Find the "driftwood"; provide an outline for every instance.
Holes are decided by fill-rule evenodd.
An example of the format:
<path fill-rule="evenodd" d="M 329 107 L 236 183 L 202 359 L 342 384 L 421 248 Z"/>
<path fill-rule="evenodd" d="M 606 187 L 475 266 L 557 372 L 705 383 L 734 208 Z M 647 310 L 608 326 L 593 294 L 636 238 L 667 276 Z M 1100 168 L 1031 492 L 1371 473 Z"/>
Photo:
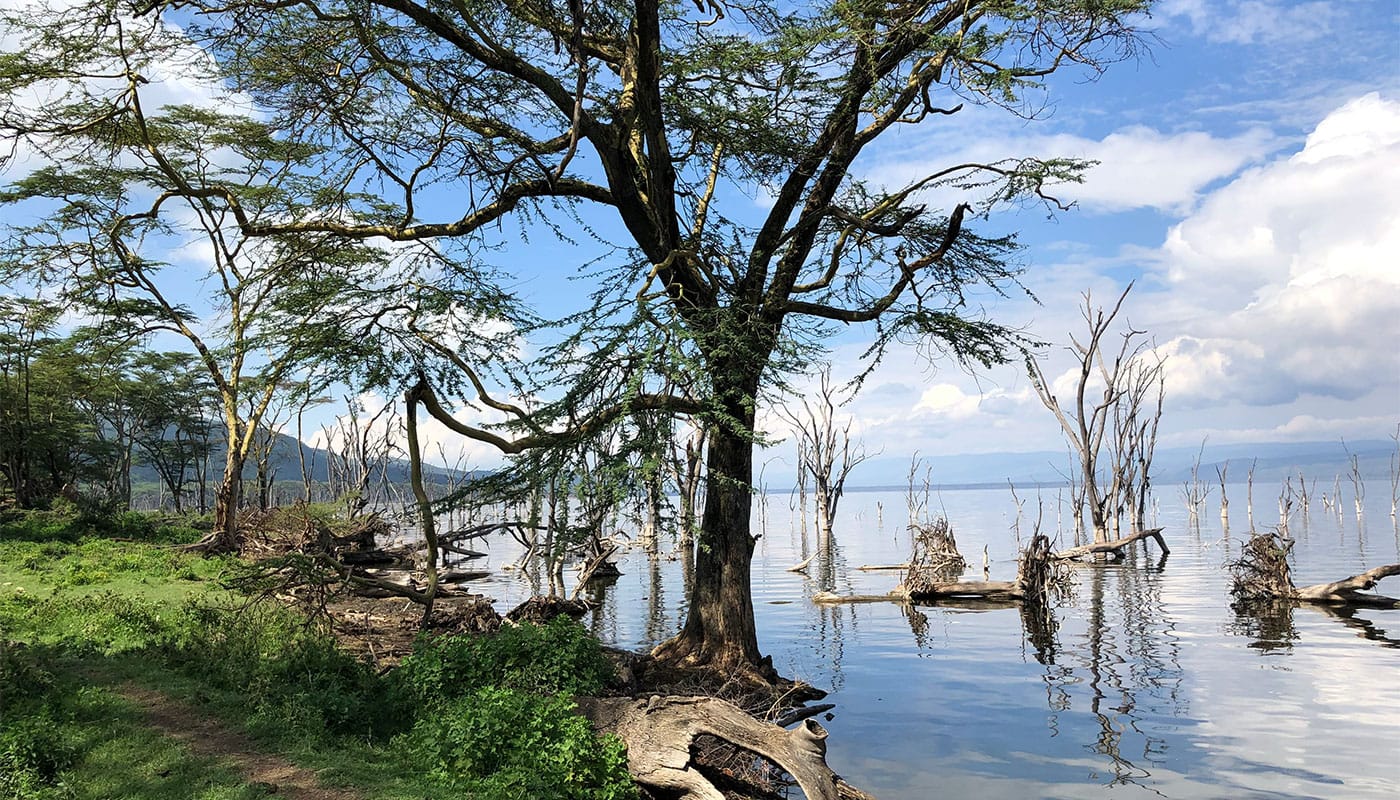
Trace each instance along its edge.
<path fill-rule="evenodd" d="M 1295 589 L 1293 595 L 1294 599 L 1310 602 L 1352 604 L 1400 608 L 1400 599 L 1362 592 L 1373 587 L 1383 578 L 1400 574 L 1400 564 L 1391 564 L 1372 569 L 1366 572 L 1331 583 L 1313 585 Z"/>
<path fill-rule="evenodd" d="M 935 603 L 952 600 L 959 601 L 970 599 L 998 603 L 1032 600 L 1042 602 L 1052 588 L 1061 583 L 1061 576 L 1054 566 L 1048 538 L 1038 534 L 1030 542 L 1020 559 L 1017 579 L 1013 581 L 944 581 L 930 580 L 926 577 L 898 585 L 891 592 L 881 595 L 841 595 L 825 592 L 814 595 L 812 602 L 823 605 L 893 601 L 903 603 Z"/>
<path fill-rule="evenodd" d="M 808 557 L 801 562 L 785 570 L 789 572 L 804 572 L 814 559 L 818 553 L 814 550 Z"/>
<path fill-rule="evenodd" d="M 1117 560 L 1121 560 L 1123 556 L 1123 549 L 1130 544 L 1149 538 L 1155 540 L 1164 555 L 1170 554 L 1169 550 L 1162 535 L 1162 528 L 1155 528 L 1142 530 L 1125 537 L 1108 542 L 1088 544 L 1055 553 L 1051 557 L 1057 560 L 1070 560 L 1101 553 L 1109 553 Z"/>
<path fill-rule="evenodd" d="M 770 760 L 791 775 L 808 800 L 874 800 L 868 795 L 844 782 L 826 763 L 826 730 L 809 718 L 792 731 L 760 721 L 726 701 L 708 697 L 654 696 L 648 699 L 630 698 L 578 698 L 578 710 L 601 732 L 616 734 L 627 746 L 629 771 L 643 787 L 686 800 L 725 800 L 725 795 L 692 764 L 692 753 L 697 737 L 708 734 Z"/>
<path fill-rule="evenodd" d="M 462 583 L 474 580 L 478 580 L 492 575 L 491 571 L 458 569 L 453 568 L 444 570 L 439 573 L 439 583 Z"/>
<path fill-rule="evenodd" d="M 1294 541 L 1276 532 L 1255 532 L 1246 544 L 1239 559 L 1229 565 L 1232 575 L 1231 593 L 1238 603 L 1248 604 L 1263 601 L 1287 600 L 1313 603 L 1355 605 L 1383 608 L 1400 608 L 1400 599 L 1366 592 L 1384 578 L 1400 574 L 1400 564 L 1384 565 L 1338 581 L 1301 587 L 1293 585 L 1288 557 Z"/>

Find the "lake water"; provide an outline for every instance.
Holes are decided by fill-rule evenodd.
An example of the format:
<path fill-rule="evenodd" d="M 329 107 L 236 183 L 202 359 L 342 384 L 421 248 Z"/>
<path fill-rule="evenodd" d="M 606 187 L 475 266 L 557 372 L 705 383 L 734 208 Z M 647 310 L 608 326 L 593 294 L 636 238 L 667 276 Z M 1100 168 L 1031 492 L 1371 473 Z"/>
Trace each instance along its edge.
<path fill-rule="evenodd" d="M 1400 798 L 1400 610 L 1333 610 L 1302 606 L 1263 618 L 1238 616 L 1229 608 L 1227 563 L 1248 535 L 1244 485 L 1230 487 L 1230 535 L 1222 530 L 1217 487 L 1196 527 L 1179 497 L 1162 498 L 1157 516 L 1173 553 L 1160 564 L 1156 551 L 1135 554 L 1124 564 L 1074 567 L 1075 593 L 1056 608 L 1054 632 L 1031 636 L 1017 608 L 982 611 L 922 606 L 911 613 L 893 603 L 820 607 L 809 600 L 816 591 L 883 594 L 899 582 L 899 573 L 857 571 L 860 565 L 898 563 L 908 558 L 907 507 L 902 492 L 851 492 L 841 502 L 832 557 L 814 560 L 809 577 L 785 571 L 810 551 L 786 496 L 770 496 L 754 527 L 766 531 L 758 543 L 753 578 L 760 644 L 781 673 L 829 690 L 837 708 L 830 722 L 829 763 L 849 781 L 885 800 L 925 798 Z M 1400 536 L 1390 515 L 1389 485 L 1371 485 L 1365 518 L 1357 519 L 1347 486 L 1344 513 L 1325 512 L 1316 497 L 1306 518 L 1295 508 L 1290 528 L 1295 545 L 1294 581 L 1300 585 L 1334 580 L 1400 559 Z M 605 642 L 642 650 L 678 631 L 685 613 L 682 570 L 663 541 L 661 559 L 634 549 L 619 561 L 624 575 L 602 595 L 602 607 L 585 621 Z M 985 545 L 993 580 L 1015 575 L 1015 507 L 1008 489 L 942 491 L 931 503 L 951 521 L 971 577 L 981 578 Z M 500 573 L 478 586 L 507 608 L 536 589 L 528 576 Z M 1275 488 L 1255 487 L 1255 524 L 1261 529 L 1278 523 Z M 519 554 L 514 544 L 493 540 L 487 565 L 497 569 Z M 1057 531 L 1057 489 L 1044 490 L 1043 531 Z M 1029 519 L 1021 519 L 1021 535 L 1028 539 L 1038 500 L 1021 491 Z M 1389 578 L 1378 588 L 1400 595 L 1400 578 Z"/>

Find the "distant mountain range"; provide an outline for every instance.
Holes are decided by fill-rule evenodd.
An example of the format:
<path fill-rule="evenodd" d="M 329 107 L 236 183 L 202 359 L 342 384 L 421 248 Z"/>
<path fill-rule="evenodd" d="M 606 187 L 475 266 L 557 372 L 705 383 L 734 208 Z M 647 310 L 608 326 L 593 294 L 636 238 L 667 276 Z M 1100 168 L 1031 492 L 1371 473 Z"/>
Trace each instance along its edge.
<path fill-rule="evenodd" d="M 288 435 L 275 434 L 270 465 L 277 482 L 300 482 L 302 478 L 301 453 L 305 456 L 308 472 L 314 482 L 323 483 L 328 481 L 332 456 L 327 450 L 309 446 Z M 409 465 L 407 459 L 393 459 L 387 465 L 389 482 L 397 484 L 406 484 L 409 479 Z M 133 483 L 156 483 L 159 479 L 154 468 L 140 463 L 131 470 Z M 450 470 L 428 464 L 424 464 L 425 480 L 429 483 L 446 483 L 451 476 Z M 225 448 L 217 442 L 210 457 L 211 481 L 221 474 L 225 457 Z M 244 470 L 245 479 L 252 479 L 256 474 L 256 461 L 251 457 Z M 467 477 L 485 473 L 478 471 L 468 471 Z"/>
<path fill-rule="evenodd" d="M 1217 480 L 1216 468 L 1228 466 L 1229 481 L 1244 481 L 1252 463 L 1256 482 L 1275 482 L 1302 472 L 1310 479 L 1328 483 L 1338 474 L 1345 480 L 1350 469 L 1348 453 L 1356 455 L 1363 478 L 1369 481 L 1388 481 L 1396 442 L 1385 440 L 1362 440 L 1351 442 L 1252 443 L 1212 445 L 1158 449 L 1152 469 L 1157 485 L 1175 485 L 1190 479 L 1192 465 L 1200 454 L 1200 479 L 1213 483 Z M 1018 486 L 1061 485 L 1074 464 L 1068 451 L 1037 451 L 1027 452 L 924 456 L 933 484 L 946 488 L 1007 485 L 1008 480 Z M 304 452 L 314 481 L 326 482 L 330 453 L 301 443 L 291 436 L 278 435 L 273 450 L 273 466 L 277 481 L 301 482 L 301 469 L 298 451 Z M 848 481 L 848 490 L 892 488 L 903 489 L 907 483 L 909 458 L 879 455 L 855 467 Z M 780 491 L 796 483 L 792 471 L 770 471 L 764 479 L 770 488 Z M 388 464 L 388 480 L 399 485 L 408 482 L 408 460 L 399 458 Z M 134 483 L 155 482 L 158 477 L 150 467 L 140 465 L 132 471 Z M 430 482 L 446 482 L 450 471 L 425 463 L 425 478 Z M 222 469 L 223 451 L 220 447 L 211 457 L 211 478 Z M 244 473 L 250 479 L 255 473 L 255 464 L 249 462 Z M 486 473 L 473 470 L 468 476 Z"/>
<path fill-rule="evenodd" d="M 1155 455 L 1152 472 L 1158 485 L 1178 484 L 1190 479 L 1192 465 L 1200 455 L 1199 475 L 1203 481 L 1216 482 L 1216 467 L 1226 468 L 1229 481 L 1243 481 L 1253 464 L 1255 482 L 1281 480 L 1286 476 L 1297 476 L 1301 471 L 1307 478 L 1330 482 L 1334 476 L 1350 474 L 1349 454 L 1355 455 L 1364 480 L 1389 480 L 1392 458 L 1396 451 L 1395 441 L 1363 440 L 1351 442 L 1251 443 L 1162 448 Z M 1003 486 L 1010 481 L 1018 486 L 1061 485 L 1076 464 L 1068 450 L 936 456 L 924 457 L 933 483 L 944 487 Z M 910 459 L 888 456 L 874 458 L 854 468 L 848 482 L 852 488 L 905 488 Z M 776 486 L 778 482 L 770 475 L 769 483 Z"/>

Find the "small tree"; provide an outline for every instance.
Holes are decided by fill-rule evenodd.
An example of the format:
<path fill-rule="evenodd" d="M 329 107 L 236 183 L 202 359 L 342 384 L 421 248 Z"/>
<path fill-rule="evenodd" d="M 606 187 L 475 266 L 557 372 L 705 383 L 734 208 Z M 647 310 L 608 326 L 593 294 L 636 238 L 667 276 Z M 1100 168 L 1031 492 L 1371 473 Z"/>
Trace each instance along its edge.
<path fill-rule="evenodd" d="M 798 466 L 811 480 L 816 511 L 815 515 L 819 550 L 831 538 L 833 521 L 848 477 L 852 469 L 869 457 L 861 447 L 853 450 L 849 432 L 854 419 L 847 419 L 843 427 L 835 419 L 836 402 L 829 367 L 820 370 L 817 391 L 811 402 L 805 397 L 800 399 L 801 411 L 785 405 L 777 411 L 792 427 L 797 444 Z"/>
<path fill-rule="evenodd" d="M 1119 519 L 1126 512 L 1135 531 L 1142 529 L 1151 485 L 1150 470 L 1163 400 L 1162 360 L 1148 349 L 1143 332 L 1130 328 L 1121 334 L 1116 352 L 1105 346 L 1114 322 L 1133 286 L 1129 284 L 1109 311 L 1093 306 L 1091 296 L 1085 292 L 1081 313 L 1089 329 L 1085 339 L 1072 336 L 1070 349 L 1076 361 L 1072 402 L 1066 407 L 1056 396 L 1037 359 L 1026 359 L 1030 378 L 1042 403 L 1054 413 L 1079 463 L 1074 491 L 1082 494 L 1096 544 L 1108 541 L 1111 528 L 1116 533 Z"/>

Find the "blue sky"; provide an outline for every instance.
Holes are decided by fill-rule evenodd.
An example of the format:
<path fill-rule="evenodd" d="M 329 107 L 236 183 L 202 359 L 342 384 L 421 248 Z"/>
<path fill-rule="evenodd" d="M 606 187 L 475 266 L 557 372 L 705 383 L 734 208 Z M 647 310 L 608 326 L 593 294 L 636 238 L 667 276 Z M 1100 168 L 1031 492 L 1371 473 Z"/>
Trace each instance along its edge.
<path fill-rule="evenodd" d="M 1095 83 L 1056 83 L 1051 116 L 1026 124 L 989 109 L 964 116 L 955 127 L 906 131 L 880 155 L 870 174 L 909 175 L 954 153 L 1079 156 L 1101 161 L 1083 186 L 1064 188 L 1079 207 L 1048 222 L 1040 209 L 993 217 L 986 225 L 1017 230 L 1027 245 L 1025 283 L 1040 301 L 988 304 L 991 316 L 1060 346 L 1083 327 L 1078 308 L 1082 291 L 1110 304 L 1130 279 L 1138 282 L 1122 313 L 1136 328 L 1146 329 L 1169 359 L 1163 444 L 1387 438 L 1400 420 L 1400 7 L 1393 2 L 1180 2 L 1160 3 L 1150 24 L 1158 40 L 1137 63 L 1120 64 Z M 906 354 L 881 367 L 862 395 L 847 406 L 868 448 L 893 455 L 1060 449 L 1060 431 L 1017 367 L 969 376 L 943 363 L 931 371 Z M 860 342 L 842 342 L 833 354 L 838 376 L 854 372 Z M 1070 368 L 1061 348 L 1050 348 L 1045 372 L 1053 379 Z"/>
<path fill-rule="evenodd" d="M 987 300 L 986 314 L 1060 346 L 1079 328 L 1080 293 L 1091 291 L 1096 302 L 1111 302 L 1131 279 L 1137 282 L 1123 316 L 1149 333 L 1169 360 L 1163 444 L 1387 438 L 1400 420 L 1400 5 L 1393 1 L 1165 0 L 1146 23 L 1149 41 L 1137 60 L 1116 65 L 1096 82 L 1065 75 L 1052 83 L 1044 116 L 1028 123 L 996 108 L 975 108 L 892 133 L 855 168 L 862 178 L 896 185 L 953 162 L 1021 156 L 1076 156 L 1100 161 L 1084 183 L 1061 191 L 1078 206 L 1049 220 L 1041 207 L 998 213 L 977 224 L 983 233 L 1017 231 L 1024 245 L 1025 286 L 1039 299 Z M 1018 366 L 970 375 L 943 361 L 928 364 L 911 351 L 895 351 L 845 409 L 867 449 L 890 456 L 1060 449 L 1059 425 L 1039 403 Z M 573 308 L 585 287 L 559 278 L 580 261 L 579 250 L 536 236 L 529 247 L 512 246 L 494 258 L 501 265 L 523 264 L 517 290 L 544 309 Z M 854 326 L 830 342 L 836 378 L 855 375 L 871 331 Z M 215 102 L 206 89 L 174 75 L 153 82 L 148 101 Z M 430 428 L 425 433 L 480 467 L 498 462 L 498 455 Z M 1046 373 L 1054 379 L 1070 366 L 1059 348 L 1046 350 Z M 783 425 L 773 413 L 760 417 L 780 436 Z M 932 199 L 948 206 L 964 198 L 942 193 Z M 752 203 L 757 214 L 763 198 L 730 198 Z M 0 0 L 7 7 L 23 6 L 27 0 Z"/>

